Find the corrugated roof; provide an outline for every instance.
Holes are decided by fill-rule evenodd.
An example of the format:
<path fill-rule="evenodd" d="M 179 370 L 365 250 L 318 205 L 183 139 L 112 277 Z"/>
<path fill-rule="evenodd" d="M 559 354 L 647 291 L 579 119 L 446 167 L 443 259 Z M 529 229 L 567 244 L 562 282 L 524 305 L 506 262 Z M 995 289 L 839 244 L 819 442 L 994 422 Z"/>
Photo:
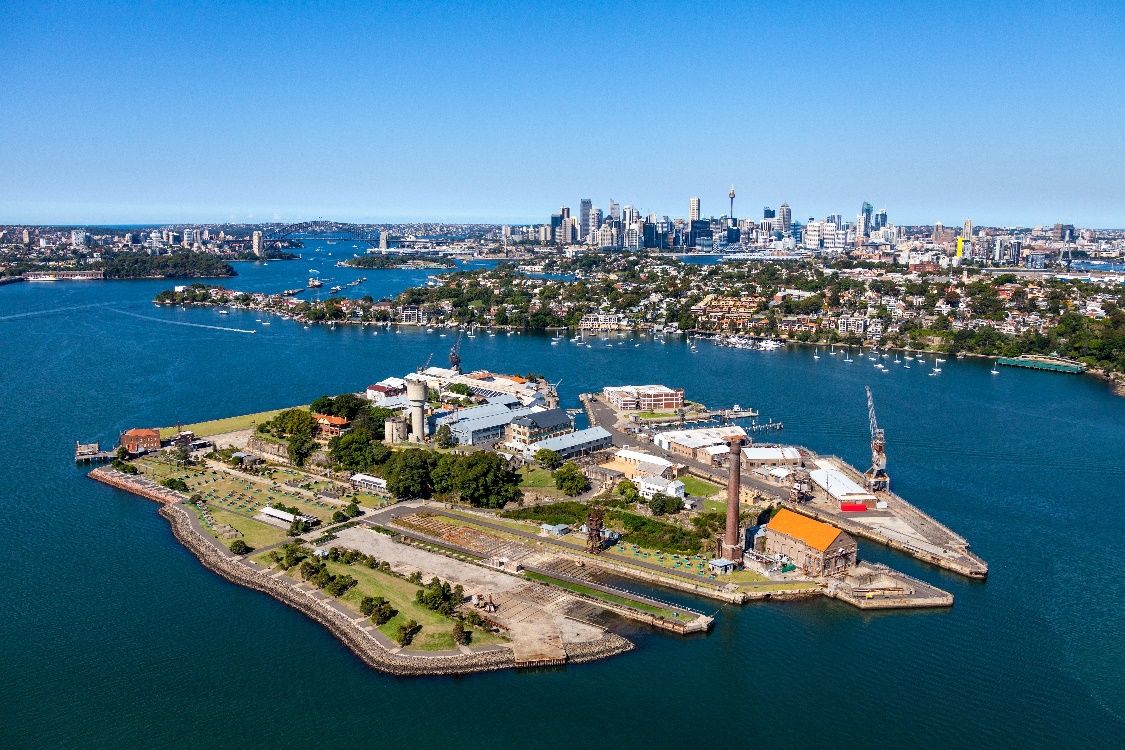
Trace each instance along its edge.
<path fill-rule="evenodd" d="M 769 528 L 804 542 L 813 548 L 822 551 L 827 551 L 838 536 L 843 532 L 838 528 L 804 516 L 786 509 L 781 509 L 768 524 Z"/>

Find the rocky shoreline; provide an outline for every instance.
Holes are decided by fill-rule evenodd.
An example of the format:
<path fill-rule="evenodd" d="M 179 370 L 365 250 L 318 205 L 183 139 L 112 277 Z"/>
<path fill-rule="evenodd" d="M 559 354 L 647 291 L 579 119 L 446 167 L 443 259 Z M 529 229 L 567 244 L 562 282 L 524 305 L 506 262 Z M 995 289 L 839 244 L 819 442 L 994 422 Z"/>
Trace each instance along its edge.
<path fill-rule="evenodd" d="M 392 653 L 377 642 L 360 624 L 331 607 L 321 605 L 287 584 L 276 580 L 264 572 L 244 565 L 239 558 L 225 556 L 209 541 L 201 537 L 191 523 L 188 510 L 181 504 L 165 504 L 158 511 L 169 523 L 174 537 L 195 555 L 206 568 L 233 583 L 265 593 L 301 612 L 326 628 L 363 661 L 379 671 L 398 676 L 423 676 L 465 674 L 513 668 L 517 666 L 512 650 L 506 647 L 468 654 L 450 655 L 433 655 Z M 624 638 L 607 632 L 600 640 L 584 643 L 572 644 L 566 647 L 568 663 L 581 663 L 611 656 L 631 650 L 635 645 Z"/>

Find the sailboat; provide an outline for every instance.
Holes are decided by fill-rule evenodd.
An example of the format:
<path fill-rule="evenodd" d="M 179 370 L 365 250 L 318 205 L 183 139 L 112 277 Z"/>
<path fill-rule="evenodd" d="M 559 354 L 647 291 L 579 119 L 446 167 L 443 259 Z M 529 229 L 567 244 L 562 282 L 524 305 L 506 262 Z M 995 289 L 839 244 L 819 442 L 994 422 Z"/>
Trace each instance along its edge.
<path fill-rule="evenodd" d="M 990 372 L 992 375 L 996 375 L 1000 374 L 998 369 L 996 367 L 995 363 L 994 363 Z"/>
<path fill-rule="evenodd" d="M 845 360 L 843 360 L 847 363 L 850 363 L 854 361 L 850 358 L 850 353 L 846 352 L 845 355 Z"/>
<path fill-rule="evenodd" d="M 819 358 L 820 360 L 820 356 L 818 352 L 818 348 L 814 348 L 814 359 L 818 360 Z"/>

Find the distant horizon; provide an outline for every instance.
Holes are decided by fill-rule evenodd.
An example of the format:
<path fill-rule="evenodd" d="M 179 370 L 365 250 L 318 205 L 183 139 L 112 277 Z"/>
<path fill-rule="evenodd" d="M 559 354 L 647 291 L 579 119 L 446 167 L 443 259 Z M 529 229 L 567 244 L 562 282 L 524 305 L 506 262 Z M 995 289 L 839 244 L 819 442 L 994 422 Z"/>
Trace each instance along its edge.
<path fill-rule="evenodd" d="M 107 229 L 114 230 L 156 228 L 171 226 L 259 226 L 275 224 L 284 226 L 314 221 L 322 221 L 350 225 L 378 225 L 399 226 L 417 224 L 494 226 L 492 227 L 544 225 L 545 221 L 450 220 L 424 219 L 389 221 L 357 221 L 320 217 L 308 219 L 256 221 L 252 219 L 215 221 L 160 221 L 105 223 L 61 222 L 28 223 L 22 222 L 0 222 L 0 227 L 79 229 Z M 1073 224 L 1076 230 L 1083 229 L 1106 232 L 1125 231 L 1125 226 L 1097 226 L 1055 221 L 1026 224 L 991 224 L 974 221 L 973 228 L 1001 229 L 1008 230 L 1050 227 L 1056 224 Z M 934 223 L 903 223 L 891 221 L 892 225 L 908 228 L 934 227 Z M 964 220 L 954 222 L 937 222 L 949 229 L 961 228 Z M 803 226 L 807 221 L 794 219 Z M 855 220 L 844 215 L 845 222 Z M 687 218 L 670 216 L 672 220 Z M 761 221 L 761 217 L 756 217 L 751 221 Z M 708 215 L 708 219 L 720 217 Z M 736 215 L 737 219 L 748 218 Z"/>
<path fill-rule="evenodd" d="M 1125 141 L 1120 136 L 1125 104 L 1125 16 L 1119 3 L 951 3 L 761 2 L 702 5 L 688 2 L 509 4 L 461 2 L 313 5 L 203 2 L 191 5 L 127 1 L 117 4 L 6 4 L 2 15 L 23 48 L 50 54 L 10 54 L 0 62 L 0 98 L 13 104 L 0 138 L 0 221 L 43 225 L 257 222 L 332 215 L 349 222 L 542 224 L 559 207 L 591 196 L 604 211 L 611 197 L 646 214 L 688 217 L 688 198 L 699 196 L 705 215 L 723 215 L 733 183 L 736 215 L 757 217 L 762 206 L 788 202 L 797 220 L 839 213 L 851 221 L 866 199 L 898 225 L 932 224 L 1125 226 Z"/>

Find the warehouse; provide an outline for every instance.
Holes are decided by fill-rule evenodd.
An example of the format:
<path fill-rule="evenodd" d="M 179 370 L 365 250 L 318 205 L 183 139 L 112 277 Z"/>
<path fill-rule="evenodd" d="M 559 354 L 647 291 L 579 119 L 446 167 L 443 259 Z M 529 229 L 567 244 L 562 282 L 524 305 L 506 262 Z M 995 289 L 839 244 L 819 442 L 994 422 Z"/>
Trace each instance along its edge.
<path fill-rule="evenodd" d="M 810 478 L 814 484 L 826 493 L 831 500 L 839 504 L 840 510 L 856 512 L 867 510 L 869 505 L 877 503 L 876 497 L 836 468 L 827 468 L 831 466 L 825 462 L 817 462 L 822 468 L 815 469 L 809 472 Z"/>
<path fill-rule="evenodd" d="M 743 449 L 742 454 L 742 468 L 755 469 L 761 467 L 779 467 L 783 466 L 798 467 L 803 467 L 803 457 L 797 448 L 790 446 L 750 446 Z"/>
<path fill-rule="evenodd" d="M 781 509 L 770 521 L 765 530 L 765 554 L 786 558 L 808 575 L 835 575 L 844 574 L 856 565 L 857 544 L 851 536 L 837 528 L 786 509 Z"/>
<path fill-rule="evenodd" d="M 608 431 L 599 426 L 577 431 L 547 439 L 530 445 L 525 452 L 528 457 L 532 457 L 540 450 L 544 449 L 553 451 L 564 458 L 587 454 L 598 450 L 602 450 L 612 445 L 612 436 Z"/>

